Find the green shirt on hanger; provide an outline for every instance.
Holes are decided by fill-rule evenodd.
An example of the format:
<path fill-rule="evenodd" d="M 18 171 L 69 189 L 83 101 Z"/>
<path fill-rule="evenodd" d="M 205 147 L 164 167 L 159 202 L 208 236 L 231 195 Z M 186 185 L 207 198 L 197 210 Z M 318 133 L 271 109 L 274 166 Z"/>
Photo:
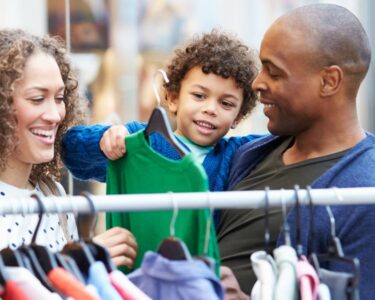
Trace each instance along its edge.
<path fill-rule="evenodd" d="M 142 130 L 140 132 L 127 136 L 125 140 L 127 152 L 125 156 L 115 161 L 108 161 L 107 168 L 107 194 L 136 194 L 177 192 L 197 192 L 208 191 L 208 183 L 207 176 L 202 166 L 196 162 L 191 154 L 186 155 L 180 160 L 171 160 L 155 152 L 148 144 Z M 159 245 L 164 238 L 170 237 L 170 226 L 173 210 L 163 211 L 115 212 L 106 214 L 107 229 L 118 226 L 129 229 L 134 235 L 138 244 L 138 254 L 134 268 L 140 267 L 145 251 L 157 251 Z M 210 214 L 208 209 L 197 209 L 193 210 L 179 210 L 175 227 L 175 236 L 185 242 L 192 256 L 203 254 L 207 221 Z M 215 230 L 211 221 L 209 248 L 207 255 L 215 259 L 218 267 L 220 259 Z M 166 194 L 166 198 L 170 199 L 172 208 L 172 195 Z"/>

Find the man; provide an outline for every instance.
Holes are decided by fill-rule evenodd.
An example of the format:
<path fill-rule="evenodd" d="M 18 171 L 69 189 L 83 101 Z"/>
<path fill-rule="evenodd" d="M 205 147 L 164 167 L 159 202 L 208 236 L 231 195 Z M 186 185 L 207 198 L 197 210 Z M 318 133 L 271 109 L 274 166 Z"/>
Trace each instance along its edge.
<path fill-rule="evenodd" d="M 237 152 L 231 168 L 229 190 L 246 190 L 263 189 L 269 185 L 272 189 L 293 188 L 296 183 L 303 187 L 309 185 L 315 188 L 375 186 L 375 137 L 362 129 L 359 123 L 356 108 L 356 99 L 359 87 L 369 68 L 371 53 L 369 42 L 365 32 L 357 18 L 345 8 L 330 4 L 317 4 L 297 8 L 276 20 L 267 31 L 261 44 L 260 54 L 262 69 L 252 86 L 260 95 L 260 101 L 264 106 L 264 113 L 268 119 L 268 128 L 272 135 L 241 147 Z M 222 268 L 223 280 L 229 299 L 246 299 L 255 281 L 255 277 L 251 273 L 249 255 L 264 248 L 264 210 L 222 210 L 218 236 L 223 265 L 230 267 L 238 279 L 238 285 L 228 267 Z M 371 299 L 374 279 L 375 261 L 372 256 L 375 248 L 375 208 L 371 206 L 331 206 L 336 222 L 336 234 L 340 238 L 345 255 L 359 258 L 361 263 L 360 299 Z M 325 254 L 330 235 L 328 214 L 322 206 L 315 209 L 315 233 L 314 250 Z M 269 214 L 270 227 L 273 246 L 275 246 L 282 219 L 280 210 L 272 210 Z M 313 249 L 308 249 L 308 213 L 302 217 L 302 242 L 304 253 L 309 254 Z M 331 264 L 333 270 L 348 270 L 341 266 Z M 296 226 L 293 218 L 289 218 L 294 235 Z"/>

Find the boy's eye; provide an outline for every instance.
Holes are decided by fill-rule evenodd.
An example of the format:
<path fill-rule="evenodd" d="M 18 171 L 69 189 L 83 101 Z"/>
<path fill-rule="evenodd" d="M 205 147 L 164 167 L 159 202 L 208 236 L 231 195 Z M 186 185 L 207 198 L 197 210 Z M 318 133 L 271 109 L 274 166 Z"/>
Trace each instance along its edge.
<path fill-rule="evenodd" d="M 221 102 L 224 107 L 226 108 L 230 108 L 235 107 L 235 103 L 234 105 L 232 102 L 225 100 L 224 100 Z"/>
<path fill-rule="evenodd" d="M 200 100 L 203 99 L 204 99 L 204 94 L 198 93 L 192 93 L 193 97 Z"/>

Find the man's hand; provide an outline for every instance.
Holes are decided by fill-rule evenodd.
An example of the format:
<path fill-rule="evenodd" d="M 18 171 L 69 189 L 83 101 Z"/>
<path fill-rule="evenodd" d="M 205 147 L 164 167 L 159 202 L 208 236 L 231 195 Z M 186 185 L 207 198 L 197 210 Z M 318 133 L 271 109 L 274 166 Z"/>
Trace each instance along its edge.
<path fill-rule="evenodd" d="M 114 227 L 98 235 L 93 238 L 94 242 L 103 246 L 107 248 L 111 257 L 113 261 L 116 266 L 127 266 L 128 268 L 132 268 L 137 255 L 138 250 L 138 246 L 134 236 L 131 232 L 123 228 L 118 227 Z"/>
<path fill-rule="evenodd" d="M 221 282 L 225 290 L 225 300 L 250 300 L 250 297 L 245 294 L 240 288 L 239 284 L 233 273 L 231 269 L 225 266 L 221 266 L 220 268 L 221 276 Z"/>
<path fill-rule="evenodd" d="M 114 125 L 107 129 L 100 140 L 100 148 L 109 159 L 114 160 L 122 157 L 126 153 L 125 142 L 125 138 L 129 133 L 125 126 L 121 125 Z"/>

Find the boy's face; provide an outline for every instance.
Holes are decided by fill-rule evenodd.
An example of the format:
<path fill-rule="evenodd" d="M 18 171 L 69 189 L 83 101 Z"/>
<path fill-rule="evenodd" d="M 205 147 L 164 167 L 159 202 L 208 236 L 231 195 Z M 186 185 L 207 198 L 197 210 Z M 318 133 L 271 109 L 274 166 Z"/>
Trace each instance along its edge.
<path fill-rule="evenodd" d="M 215 145 L 218 140 L 228 133 L 230 128 L 235 127 L 240 118 L 239 114 L 243 99 L 243 92 L 242 88 L 237 87 L 234 78 L 225 79 L 214 74 L 204 74 L 199 66 L 191 69 L 185 76 L 181 83 L 180 93 L 177 98 L 171 99 L 168 94 L 168 105 L 171 112 L 176 114 L 176 118 L 177 126 L 176 133 L 185 137 L 197 144 L 203 146 L 208 146 Z"/>

